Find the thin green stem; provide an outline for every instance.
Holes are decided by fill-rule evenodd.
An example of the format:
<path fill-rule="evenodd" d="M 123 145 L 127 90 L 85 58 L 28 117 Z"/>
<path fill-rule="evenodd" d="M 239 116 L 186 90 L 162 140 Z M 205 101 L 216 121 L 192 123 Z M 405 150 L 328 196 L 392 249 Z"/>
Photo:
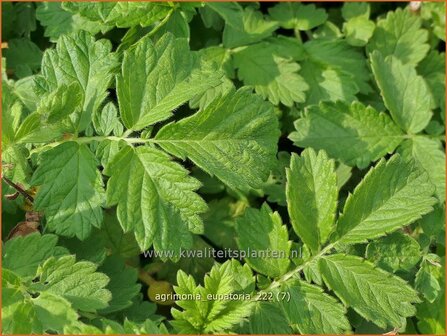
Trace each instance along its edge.
<path fill-rule="evenodd" d="M 334 248 L 334 244 L 329 244 L 318 253 L 296 268 L 283 275 L 283 276 L 278 279 L 274 281 L 265 289 L 260 292 L 267 292 L 280 286 L 285 282 L 290 279 L 292 278 L 300 272 L 308 265 L 315 260 L 319 259 L 321 257 L 326 254 L 333 248 Z"/>

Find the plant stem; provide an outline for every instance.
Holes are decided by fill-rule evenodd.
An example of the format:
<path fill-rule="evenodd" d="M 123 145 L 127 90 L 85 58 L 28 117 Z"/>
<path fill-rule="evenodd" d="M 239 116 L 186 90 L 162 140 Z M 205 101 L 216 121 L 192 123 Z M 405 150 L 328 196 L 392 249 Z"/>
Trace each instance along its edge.
<path fill-rule="evenodd" d="M 303 270 L 305 266 L 309 264 L 313 261 L 316 260 L 326 254 L 333 248 L 334 248 L 334 244 L 329 244 L 318 253 L 309 259 L 301 265 L 291 271 L 288 272 L 278 279 L 274 281 L 265 289 L 260 292 L 267 292 L 273 289 L 278 287 L 285 282 Z"/>
<path fill-rule="evenodd" d="M 25 198 L 29 201 L 32 202 L 34 201 L 33 197 L 26 192 L 22 187 L 12 181 L 8 178 L 4 176 L 2 176 L 2 179 L 10 186 L 16 190 Z"/>

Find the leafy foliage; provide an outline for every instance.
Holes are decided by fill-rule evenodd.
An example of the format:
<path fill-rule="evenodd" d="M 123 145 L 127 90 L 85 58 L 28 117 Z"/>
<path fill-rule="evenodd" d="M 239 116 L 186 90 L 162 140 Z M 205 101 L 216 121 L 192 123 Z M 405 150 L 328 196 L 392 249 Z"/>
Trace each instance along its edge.
<path fill-rule="evenodd" d="M 445 334 L 445 3 L 367 3 L 95 2 L 2 2 L 2 334 L 417 334 Z"/>

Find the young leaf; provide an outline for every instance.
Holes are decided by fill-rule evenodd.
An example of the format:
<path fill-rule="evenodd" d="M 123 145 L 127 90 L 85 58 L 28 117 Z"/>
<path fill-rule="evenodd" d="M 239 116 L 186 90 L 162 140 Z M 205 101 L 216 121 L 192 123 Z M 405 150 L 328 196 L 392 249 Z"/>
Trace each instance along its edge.
<path fill-rule="evenodd" d="M 97 167 L 96 159 L 87 146 L 73 141 L 69 141 L 59 145 L 43 153 L 40 164 L 34 173 L 31 182 L 32 186 L 40 186 L 35 198 L 34 205 L 35 209 L 44 212 L 47 220 L 47 228 L 59 234 L 70 237 L 75 236 L 83 240 L 90 234 L 92 227 L 100 227 L 103 219 L 103 211 L 101 207 L 104 200 L 104 192 L 102 179 Z"/>
<path fill-rule="evenodd" d="M 374 52 L 371 56 L 371 64 L 375 79 L 379 87 L 386 106 L 397 124 L 405 131 L 412 133 L 417 133 L 423 130 L 427 125 L 431 118 L 432 114 L 431 110 L 432 98 L 428 87 L 423 78 L 417 75 L 416 71 L 412 65 L 403 65 L 397 58 L 390 56 L 384 59 L 382 55 L 378 52 Z"/>
<path fill-rule="evenodd" d="M 187 276 L 183 271 L 179 271 L 177 275 L 177 285 L 174 289 L 178 295 L 192 296 L 192 300 L 180 300 L 175 303 L 183 310 L 181 311 L 175 308 L 171 310 L 172 315 L 174 319 L 171 323 L 179 334 L 192 333 L 213 333 L 218 334 L 229 330 L 235 325 L 243 321 L 250 313 L 253 306 L 252 302 L 248 300 L 228 300 L 224 299 L 225 295 L 230 295 L 237 292 L 238 288 L 234 280 L 234 269 L 231 261 L 227 261 L 224 265 L 216 265 L 211 269 L 210 274 L 205 277 L 204 286 L 197 286 L 194 280 L 191 276 Z"/>
<path fill-rule="evenodd" d="M 148 35 L 124 52 L 121 74 L 117 75 L 117 91 L 120 110 L 124 125 L 129 129 L 138 130 L 170 117 L 173 110 L 198 94 L 221 83 L 221 76 L 219 72 L 203 72 L 207 70 L 197 68 L 195 55 L 190 52 L 187 40 L 175 38 L 172 34 L 167 33 L 154 44 Z"/>
<path fill-rule="evenodd" d="M 245 260 L 253 269 L 263 274 L 273 278 L 281 276 L 287 271 L 289 264 L 289 257 L 291 242 L 288 241 L 288 234 L 286 226 L 283 225 L 281 218 L 277 212 L 273 212 L 267 204 L 264 204 L 260 210 L 254 209 L 247 209 L 242 217 L 238 218 L 236 222 L 236 229 L 238 245 L 240 249 L 245 251 L 254 250 L 258 252 L 265 251 L 270 251 L 267 253 L 274 253 L 276 256 L 272 254 L 266 258 L 252 257 L 248 256 Z"/>
<path fill-rule="evenodd" d="M 289 137 L 297 146 L 325 150 L 331 157 L 336 158 L 348 165 L 356 165 L 360 168 L 366 167 L 370 162 L 378 159 L 393 151 L 402 140 L 403 134 L 387 114 L 377 112 L 374 108 L 365 106 L 359 102 L 355 102 L 350 105 L 343 102 L 322 102 L 317 106 L 308 107 L 303 117 L 294 122 L 296 131 L 291 133 Z"/>
<path fill-rule="evenodd" d="M 421 29 L 421 21 L 419 16 L 413 14 L 410 10 L 398 8 L 395 12 L 389 12 L 385 18 L 378 21 L 377 27 L 374 34 L 367 47 L 367 52 L 372 52 L 377 49 L 384 57 L 392 55 L 405 64 L 410 64 L 415 65 L 423 59 L 429 50 L 429 45 L 426 43 L 428 39 L 428 33 L 425 29 Z"/>
<path fill-rule="evenodd" d="M 158 132 L 155 138 L 162 148 L 174 155 L 183 159 L 189 158 L 199 167 L 210 174 L 216 176 L 233 189 L 259 188 L 267 177 L 275 161 L 276 145 L 279 131 L 277 119 L 270 104 L 265 102 L 258 96 L 251 94 L 249 90 L 245 88 L 226 95 L 215 100 L 204 109 L 192 116 L 165 126 Z"/>
<path fill-rule="evenodd" d="M 342 301 L 345 305 L 350 306 L 358 313 L 366 319 L 383 328 L 392 327 L 401 327 L 405 322 L 405 318 L 409 317 L 415 314 L 416 310 L 412 304 L 420 301 L 415 291 L 402 279 L 375 267 L 374 265 L 358 257 L 354 256 L 338 254 L 327 256 L 320 258 L 319 265 L 325 283 Z"/>
<path fill-rule="evenodd" d="M 321 244 L 325 243 L 334 226 L 338 192 L 337 187 L 337 177 L 335 173 L 335 166 L 333 160 L 329 160 L 325 152 L 321 151 L 317 153 L 312 149 L 307 149 L 301 153 L 301 158 L 295 154 L 292 154 L 290 168 L 286 170 L 287 178 L 286 190 L 288 209 L 292 225 L 294 230 L 303 241 L 313 252 L 317 252 Z"/>
<path fill-rule="evenodd" d="M 51 234 L 41 235 L 38 232 L 21 237 L 17 237 L 7 241 L 3 246 L 2 267 L 7 268 L 23 278 L 33 277 L 34 276 L 39 265 L 52 256 L 61 255 L 65 253 L 64 249 L 56 247 L 57 241 L 57 236 Z"/>
<path fill-rule="evenodd" d="M 76 34 L 64 35 L 59 39 L 55 49 L 47 49 L 44 54 L 42 62 L 42 74 L 36 78 L 36 85 L 41 94 L 56 90 L 58 86 L 64 84 L 68 85 L 74 82 L 78 83 L 81 87 L 84 94 L 83 107 L 82 113 L 77 126 L 78 131 L 83 131 L 91 121 L 92 116 L 97 110 L 107 95 L 106 91 L 113 76 L 113 70 L 116 64 L 116 55 L 110 51 L 112 47 L 110 42 L 106 40 L 101 40 L 97 41 L 88 33 L 83 30 Z"/>
<path fill-rule="evenodd" d="M 235 53 L 233 57 L 234 66 L 238 69 L 238 77 L 247 85 L 253 86 L 256 92 L 277 106 L 280 102 L 287 106 L 291 106 L 296 102 L 305 102 L 305 96 L 304 92 L 309 88 L 303 78 L 297 73 L 300 68 L 300 66 L 285 55 L 279 52 L 274 39 L 269 42 L 262 42 L 249 46 Z"/>
<path fill-rule="evenodd" d="M 294 280 L 284 284 L 281 288 L 281 291 L 290 294 L 290 300 L 283 300 L 278 303 L 281 307 L 287 319 L 289 325 L 301 334 L 345 334 L 350 332 L 350 325 L 346 315 L 346 309 L 333 297 L 324 293 L 320 287 L 312 285 L 300 280 Z"/>
<path fill-rule="evenodd" d="M 296 2 L 292 3 L 281 3 L 276 5 L 268 10 L 271 17 L 279 23 L 282 28 L 306 31 L 314 28 L 322 24 L 327 20 L 328 16 L 325 10 L 321 8 L 316 8 L 315 4 L 306 5 Z"/>
<path fill-rule="evenodd" d="M 109 282 L 109 278 L 105 275 L 96 271 L 97 266 L 90 262 L 84 261 L 76 262 L 75 257 L 71 256 L 64 256 L 58 259 L 53 257 L 48 259 L 37 271 L 40 281 L 33 285 L 39 291 L 53 294 L 64 297 L 72 304 L 73 308 L 88 312 L 93 312 L 99 309 L 107 307 L 108 303 L 111 299 L 111 293 L 105 287 Z"/>
<path fill-rule="evenodd" d="M 153 244 L 157 250 L 177 250 L 182 247 L 187 248 L 192 244 L 192 238 L 190 232 L 201 232 L 202 224 L 199 214 L 206 210 L 206 204 L 194 191 L 200 187 L 200 183 L 189 175 L 184 168 L 171 160 L 169 156 L 161 151 L 150 147 L 137 147 L 125 146 L 105 169 L 104 173 L 110 177 L 107 187 L 107 202 L 108 206 L 118 205 L 117 215 L 124 232 L 134 231 L 137 242 L 142 250 L 147 249 Z"/>
<path fill-rule="evenodd" d="M 397 153 L 387 161 L 383 159 L 367 173 L 363 180 L 355 189 L 352 195 L 349 195 L 337 224 L 336 234 L 332 237 L 332 241 L 340 241 L 344 243 L 359 243 L 382 236 L 406 225 L 410 224 L 425 214 L 433 210 L 432 206 L 436 203 L 436 199 L 432 197 L 434 190 L 433 186 L 430 182 L 426 173 L 416 168 L 413 163 L 404 161 Z M 382 181 L 387 181 L 385 186 Z"/>

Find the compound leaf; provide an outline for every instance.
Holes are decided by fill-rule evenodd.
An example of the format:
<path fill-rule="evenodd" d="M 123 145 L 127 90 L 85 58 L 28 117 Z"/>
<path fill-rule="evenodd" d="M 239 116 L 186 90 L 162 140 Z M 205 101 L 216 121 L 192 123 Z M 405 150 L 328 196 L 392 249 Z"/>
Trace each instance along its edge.
<path fill-rule="evenodd" d="M 211 270 L 209 274 L 205 276 L 204 285 L 196 285 L 194 278 L 180 270 L 177 274 L 177 286 L 174 288 L 176 293 L 183 296 L 192 296 L 193 300 L 180 300 L 175 302 L 183 311 L 174 308 L 170 311 L 174 319 L 171 323 L 180 334 L 191 333 L 221 333 L 239 323 L 244 321 L 251 311 L 253 306 L 252 302 L 248 300 L 226 300 L 225 297 L 234 294 L 240 289 L 235 280 L 235 270 L 231 260 L 221 265 L 215 265 Z"/>

